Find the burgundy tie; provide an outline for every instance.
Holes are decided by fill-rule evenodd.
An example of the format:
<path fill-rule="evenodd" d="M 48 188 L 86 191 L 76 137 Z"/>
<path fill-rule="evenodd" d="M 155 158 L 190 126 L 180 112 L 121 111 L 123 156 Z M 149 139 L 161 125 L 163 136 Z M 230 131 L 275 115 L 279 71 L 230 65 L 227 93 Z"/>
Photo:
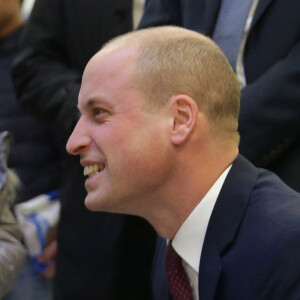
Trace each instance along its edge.
<path fill-rule="evenodd" d="M 189 283 L 189 280 L 185 271 L 183 267 L 181 258 L 175 251 L 172 246 L 171 240 L 167 246 L 166 259 L 165 261 L 166 265 L 166 276 L 170 292 L 173 300 L 193 300 L 192 294 L 191 287 Z"/>

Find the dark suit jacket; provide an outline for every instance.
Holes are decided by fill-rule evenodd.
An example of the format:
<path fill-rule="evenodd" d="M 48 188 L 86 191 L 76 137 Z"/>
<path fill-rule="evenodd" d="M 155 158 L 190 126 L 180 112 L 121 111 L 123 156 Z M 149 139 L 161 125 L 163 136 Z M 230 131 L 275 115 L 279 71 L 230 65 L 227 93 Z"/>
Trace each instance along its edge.
<path fill-rule="evenodd" d="M 78 119 L 77 99 L 83 70 L 88 61 L 100 48 L 104 43 L 116 36 L 132 30 L 132 0 L 36 0 L 31 17 L 25 26 L 21 49 L 14 67 L 14 82 L 17 89 L 18 99 L 22 106 L 67 137 L 71 132 Z M 83 172 L 78 158 L 70 157 L 67 162 L 66 171 L 63 175 L 63 183 L 60 196 L 62 207 L 58 235 L 57 269 L 54 284 L 54 300 L 82 300 L 151 299 L 151 283 L 150 276 L 155 233 L 147 222 L 137 217 L 88 211 L 84 205 L 85 192 Z"/>
<path fill-rule="evenodd" d="M 258 5 L 246 43 L 244 55 L 244 62 L 247 85 L 242 91 L 239 130 L 241 134 L 240 152 L 257 166 L 263 167 L 271 170 L 278 174 L 283 180 L 296 190 L 300 191 L 300 73 L 300 20 L 299 16 L 300 6 L 300 1 L 292 0 L 260 0 Z M 147 0 L 146 9 L 139 28 L 162 25 L 174 25 L 181 26 L 212 36 L 220 8 L 221 0 Z"/>
<path fill-rule="evenodd" d="M 211 216 L 205 237 L 200 264 L 199 277 L 199 296 L 201 300 L 260 300 L 296 300 L 300 299 L 300 195 L 288 187 L 275 175 L 263 169 L 256 168 L 240 155 L 234 163 L 224 183 Z M 164 274 L 164 259 L 166 242 L 162 239 L 158 241 L 154 265 L 153 279 L 154 299 L 158 300 L 169 299 Z"/>

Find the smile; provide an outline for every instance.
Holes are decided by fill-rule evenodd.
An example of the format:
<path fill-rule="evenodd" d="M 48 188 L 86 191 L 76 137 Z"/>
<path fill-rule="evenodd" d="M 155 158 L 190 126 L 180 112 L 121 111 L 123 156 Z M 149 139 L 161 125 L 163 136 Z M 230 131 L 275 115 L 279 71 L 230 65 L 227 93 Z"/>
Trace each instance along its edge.
<path fill-rule="evenodd" d="M 84 176 L 88 176 L 89 178 L 99 173 L 104 170 L 105 166 L 104 164 L 93 164 L 95 165 L 91 165 L 84 167 L 84 171 L 83 174 Z"/>

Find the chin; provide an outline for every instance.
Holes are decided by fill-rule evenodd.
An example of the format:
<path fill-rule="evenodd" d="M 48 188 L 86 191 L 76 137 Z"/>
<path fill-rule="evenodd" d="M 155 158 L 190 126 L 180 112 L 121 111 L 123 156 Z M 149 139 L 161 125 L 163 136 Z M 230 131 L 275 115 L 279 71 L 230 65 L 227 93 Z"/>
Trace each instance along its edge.
<path fill-rule="evenodd" d="M 99 201 L 96 201 L 96 199 L 91 199 L 88 195 L 85 199 L 85 204 L 86 208 L 92 211 L 101 211 L 100 207 L 99 206 Z"/>
<path fill-rule="evenodd" d="M 104 199 L 101 200 L 100 197 L 95 198 L 88 195 L 87 196 L 85 199 L 85 205 L 88 210 L 96 212 L 98 211 L 107 212 L 115 212 L 115 211 L 111 209 L 111 205 L 107 205 L 107 201 Z"/>

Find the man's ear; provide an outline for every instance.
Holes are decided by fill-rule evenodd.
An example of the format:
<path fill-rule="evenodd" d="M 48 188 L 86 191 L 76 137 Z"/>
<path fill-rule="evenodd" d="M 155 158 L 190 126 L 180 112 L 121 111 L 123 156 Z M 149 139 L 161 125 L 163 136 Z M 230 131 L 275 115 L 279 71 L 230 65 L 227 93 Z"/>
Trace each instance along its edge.
<path fill-rule="evenodd" d="M 173 120 L 171 141 L 172 139 L 173 144 L 178 145 L 186 141 L 192 132 L 196 125 L 198 116 L 198 109 L 197 105 L 194 100 L 190 97 L 186 95 L 176 95 L 172 100 L 172 114 Z"/>

